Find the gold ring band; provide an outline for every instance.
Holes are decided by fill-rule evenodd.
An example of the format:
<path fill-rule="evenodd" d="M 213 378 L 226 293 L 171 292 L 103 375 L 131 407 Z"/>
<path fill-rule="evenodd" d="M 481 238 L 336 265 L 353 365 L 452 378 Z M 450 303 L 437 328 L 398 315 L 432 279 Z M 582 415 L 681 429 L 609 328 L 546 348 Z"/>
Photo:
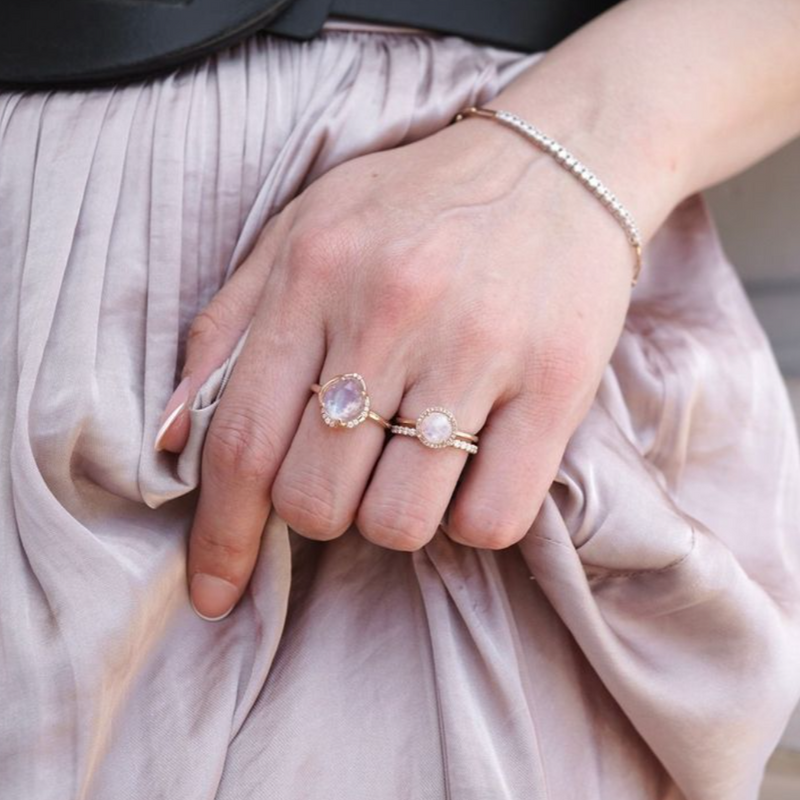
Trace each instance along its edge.
<path fill-rule="evenodd" d="M 386 429 L 391 429 L 391 423 L 376 412 L 371 409 L 368 413 L 368 417 L 373 420 L 377 422 Z"/>

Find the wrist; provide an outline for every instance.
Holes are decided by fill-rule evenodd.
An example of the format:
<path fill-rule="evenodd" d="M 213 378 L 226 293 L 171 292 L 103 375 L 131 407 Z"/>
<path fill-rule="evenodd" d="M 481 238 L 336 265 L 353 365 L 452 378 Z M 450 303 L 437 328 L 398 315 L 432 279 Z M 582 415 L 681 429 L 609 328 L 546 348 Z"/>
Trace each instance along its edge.
<path fill-rule="evenodd" d="M 510 111 L 536 127 L 563 147 L 597 176 L 631 214 L 645 243 L 652 236 L 678 202 L 686 196 L 685 181 L 676 167 L 677 158 L 672 157 L 641 129 L 625 124 L 623 115 L 610 108 L 588 109 L 582 114 L 579 109 L 564 110 L 539 104 L 523 103 L 513 96 L 505 97 L 501 94 L 485 105 L 490 108 Z M 523 145 L 533 146 L 519 135 Z M 516 135 L 510 129 L 507 134 Z M 572 176 L 564 175 L 568 181 Z"/>
<path fill-rule="evenodd" d="M 648 109 L 641 101 L 625 100 L 600 76 L 595 76 L 579 87 L 574 79 L 566 80 L 545 73 L 545 59 L 482 106 L 510 111 L 536 127 L 568 150 L 600 179 L 631 213 L 646 243 L 677 203 L 692 191 L 687 158 L 683 157 L 668 122 L 659 120 L 657 108 Z M 482 134 L 503 147 L 507 158 L 529 157 L 533 144 L 518 133 L 490 120 L 477 120 L 472 124 L 494 129 L 492 133 Z"/>

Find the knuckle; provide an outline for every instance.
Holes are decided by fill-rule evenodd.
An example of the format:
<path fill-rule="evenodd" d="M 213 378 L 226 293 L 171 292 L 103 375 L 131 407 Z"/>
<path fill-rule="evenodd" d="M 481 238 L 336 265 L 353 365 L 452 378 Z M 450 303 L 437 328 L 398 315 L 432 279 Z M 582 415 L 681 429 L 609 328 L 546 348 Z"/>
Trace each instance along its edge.
<path fill-rule="evenodd" d="M 213 563 L 220 564 L 237 564 L 249 559 L 253 551 L 253 543 L 244 537 L 228 534 L 218 531 L 201 529 L 195 533 L 192 541 L 193 547 L 210 557 Z"/>
<path fill-rule="evenodd" d="M 387 497 L 371 505 L 362 506 L 358 516 L 358 527 L 363 536 L 374 543 L 396 550 L 411 551 L 418 550 L 430 541 L 435 532 L 437 524 L 420 511 L 421 506 L 408 504 L 408 501 L 399 498 Z"/>
<path fill-rule="evenodd" d="M 446 271 L 440 261 L 412 252 L 399 255 L 384 256 L 382 263 L 381 279 L 385 295 L 399 295 L 409 302 L 419 305 L 426 305 L 440 296 L 446 289 Z"/>
<path fill-rule="evenodd" d="M 313 469 L 301 474 L 284 479 L 279 472 L 272 490 L 272 503 L 279 515 L 296 531 L 309 538 L 324 540 L 335 538 L 343 533 L 349 524 L 350 519 L 344 519 L 337 500 L 336 488 L 330 478 Z"/>
<path fill-rule="evenodd" d="M 507 548 L 522 539 L 527 531 L 527 527 L 523 521 L 504 514 L 491 506 L 480 506 L 454 510 L 449 521 L 449 525 L 459 539 L 474 547 L 494 550 Z"/>
<path fill-rule="evenodd" d="M 422 259 L 406 254 L 402 256 L 384 256 L 381 260 L 381 269 L 376 271 L 376 280 L 379 282 L 372 293 L 374 297 L 371 306 L 371 317 L 379 326 L 394 329 L 415 323 L 445 292 L 445 270 Z"/>
<path fill-rule="evenodd" d="M 505 352 L 508 348 L 509 338 L 506 327 L 502 320 L 496 322 L 488 315 L 482 314 L 470 316 L 465 319 L 462 334 L 465 340 L 464 344 L 473 352 L 485 353 L 492 355 Z"/>
<path fill-rule="evenodd" d="M 191 347 L 219 337 L 227 331 L 227 326 L 223 323 L 220 315 L 216 313 L 212 307 L 208 306 L 199 312 L 194 318 L 190 324 L 187 334 L 187 345 Z"/>
<path fill-rule="evenodd" d="M 346 261 L 352 256 L 357 233 L 344 223 L 339 222 L 325 227 L 311 225 L 306 223 L 294 233 L 289 244 L 289 261 L 292 265 L 292 270 L 303 276 L 308 276 L 312 278 L 326 277 L 342 263 Z"/>
<path fill-rule="evenodd" d="M 528 337 L 527 327 L 516 316 L 509 312 L 508 307 L 498 307 L 481 303 L 480 307 L 465 315 L 460 321 L 461 348 L 466 348 L 482 357 L 489 357 L 493 360 L 516 358 Z"/>
<path fill-rule="evenodd" d="M 187 333 L 187 339 L 190 344 L 199 344 L 235 333 L 238 334 L 243 323 L 252 313 L 254 301 L 252 297 L 244 297 L 235 283 L 230 283 L 222 288 L 200 312 L 193 318 Z"/>
<path fill-rule="evenodd" d="M 228 477 L 235 476 L 235 480 L 260 485 L 268 484 L 277 466 L 279 454 L 277 444 L 278 440 L 252 408 L 242 403 L 228 407 L 216 415 L 209 429 L 205 445 L 206 458 L 210 468 L 220 475 Z"/>
<path fill-rule="evenodd" d="M 367 330 L 388 332 L 392 339 L 396 339 L 398 332 L 407 328 L 416 315 L 416 310 L 409 298 L 400 292 L 384 286 L 375 294 L 365 318 L 363 324 Z"/>
<path fill-rule="evenodd" d="M 593 376 L 594 369 L 585 347 L 579 344 L 559 343 L 544 347 L 536 359 L 538 389 L 543 395 L 558 399 L 570 399 L 582 392 Z"/>

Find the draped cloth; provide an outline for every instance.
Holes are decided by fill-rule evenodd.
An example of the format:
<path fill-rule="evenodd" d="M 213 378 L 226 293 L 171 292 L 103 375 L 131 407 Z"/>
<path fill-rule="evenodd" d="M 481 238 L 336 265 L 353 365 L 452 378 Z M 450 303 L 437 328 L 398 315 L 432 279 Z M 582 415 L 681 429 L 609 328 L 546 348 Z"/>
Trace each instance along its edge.
<path fill-rule="evenodd" d="M 11 800 L 250 800 L 546 800 L 754 800 L 765 764 L 800 693 L 800 460 L 790 406 L 771 350 L 721 245 L 701 195 L 682 201 L 650 242 L 625 327 L 590 411 L 572 438 L 538 518 L 521 542 L 503 550 L 472 549 L 452 542 L 443 528 L 418 552 L 395 551 L 368 543 L 354 526 L 333 542 L 308 541 L 271 513 L 253 580 L 240 606 L 224 622 L 205 623 L 189 608 L 184 557 L 197 494 L 203 438 L 243 342 L 205 382 L 191 409 L 192 437 L 180 456 L 152 450 L 159 416 L 178 379 L 189 324 L 246 256 L 264 222 L 321 173 L 350 158 L 432 135 L 463 105 L 486 102 L 539 57 L 436 35 L 331 29 L 306 43 L 262 35 L 166 76 L 112 88 L 0 93 L 0 710 L 0 798 Z"/>

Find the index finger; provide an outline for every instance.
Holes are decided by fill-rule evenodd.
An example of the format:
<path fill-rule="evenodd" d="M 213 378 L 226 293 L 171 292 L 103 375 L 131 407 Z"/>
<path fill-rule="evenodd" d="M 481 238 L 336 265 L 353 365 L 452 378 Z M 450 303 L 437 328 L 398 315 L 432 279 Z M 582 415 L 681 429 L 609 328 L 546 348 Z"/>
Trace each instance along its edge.
<path fill-rule="evenodd" d="M 301 305 L 294 291 L 290 301 L 282 281 L 268 279 L 263 298 L 254 318 L 251 329 L 209 427 L 203 451 L 199 499 L 189 542 L 188 573 L 191 602 L 197 614 L 212 622 L 226 617 L 242 596 L 256 562 L 262 533 L 270 508 L 270 487 L 292 440 L 324 358 L 324 337 L 321 326 Z"/>

